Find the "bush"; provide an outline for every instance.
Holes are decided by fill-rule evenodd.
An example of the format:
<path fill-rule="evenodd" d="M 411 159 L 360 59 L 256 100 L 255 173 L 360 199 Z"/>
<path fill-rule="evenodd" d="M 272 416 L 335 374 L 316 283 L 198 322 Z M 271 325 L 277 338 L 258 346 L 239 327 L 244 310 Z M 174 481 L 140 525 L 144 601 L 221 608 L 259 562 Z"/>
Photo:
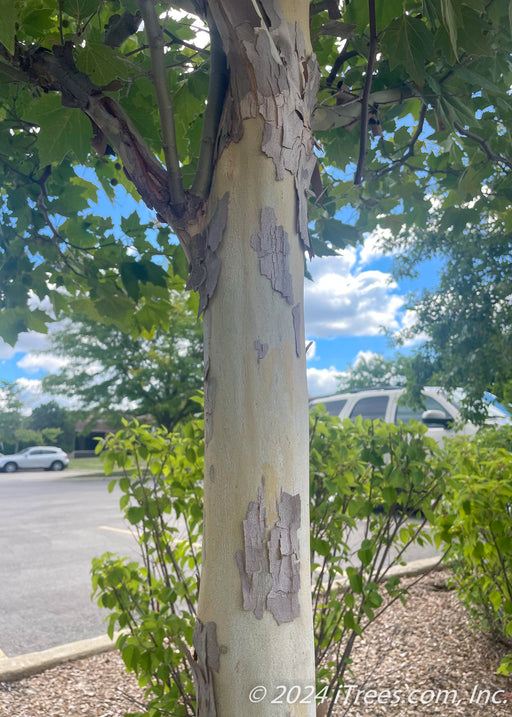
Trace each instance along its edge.
<path fill-rule="evenodd" d="M 343 680 L 354 642 L 372 620 L 395 599 L 404 599 L 404 592 L 389 572 L 392 566 L 403 561 L 403 553 L 411 543 L 431 540 L 424 527 L 439 496 L 439 473 L 427 467 L 430 456 L 437 451 L 437 445 L 424 436 L 424 426 L 391 426 L 368 421 L 346 422 L 340 431 L 339 421 L 317 408 L 311 418 L 311 463 L 313 595 L 318 679 L 331 711 Z M 141 564 L 108 553 L 93 561 L 93 588 L 99 604 L 109 610 L 108 627 L 111 636 L 117 627 L 125 630 L 117 640 L 126 667 L 137 674 L 140 684 L 147 686 L 148 713 L 151 717 L 193 715 L 195 708 L 193 677 L 195 665 L 192 643 L 196 611 L 200 558 L 199 546 L 202 527 L 203 421 L 194 421 L 172 434 L 133 422 L 99 444 L 107 473 L 118 467 L 123 475 L 109 484 L 111 491 L 118 482 L 122 494 L 120 504 L 126 519 L 135 529 L 142 556 Z M 355 549 L 351 539 L 359 529 L 364 535 Z M 385 600 L 377 587 L 384 580 Z"/>
<path fill-rule="evenodd" d="M 462 600 L 469 609 L 476 625 L 489 631 L 507 644 L 512 645 L 512 452 L 512 427 L 499 429 L 485 429 L 474 437 L 463 437 L 452 440 L 446 446 L 446 458 L 452 466 L 452 473 L 448 479 L 443 500 L 439 507 L 435 523 L 437 530 L 436 541 L 449 547 L 453 565 L 455 585 Z M 498 672 L 505 674 L 512 672 L 512 653 L 503 659 Z"/>
<path fill-rule="evenodd" d="M 99 444 L 98 450 L 104 450 L 105 471 L 108 475 L 116 467 L 121 469 L 122 477 L 111 481 L 109 491 L 118 483 L 121 492 L 120 505 L 126 519 L 133 527 L 141 552 L 141 564 L 109 553 L 93 560 L 92 576 L 94 593 L 100 606 L 109 609 L 108 633 L 112 637 L 117 627 L 124 631 L 116 642 L 127 668 L 137 674 L 141 686 L 147 686 L 147 713 L 153 717 L 169 714 L 178 717 L 195 714 L 194 701 L 192 639 L 195 619 L 201 555 L 202 505 L 203 426 L 201 421 L 190 423 L 172 434 L 163 429 L 156 430 L 134 421 Z"/>
<path fill-rule="evenodd" d="M 343 689 L 343 677 L 350 663 L 350 654 L 355 641 L 375 618 L 397 599 L 405 600 L 405 594 L 391 568 L 402 563 L 405 550 L 414 543 L 422 544 L 432 539 L 425 525 L 433 516 L 432 510 L 440 498 L 442 486 L 442 471 L 438 462 L 431 460 L 440 453 L 437 444 L 425 435 L 426 428 L 418 423 L 396 425 L 360 420 L 343 422 L 341 430 L 338 419 L 315 409 L 311 416 L 310 466 L 311 474 L 311 515 L 313 571 L 313 600 L 316 646 L 317 676 L 319 684 L 329 684 L 330 705 L 327 715 L 331 714 L 338 692 Z"/>

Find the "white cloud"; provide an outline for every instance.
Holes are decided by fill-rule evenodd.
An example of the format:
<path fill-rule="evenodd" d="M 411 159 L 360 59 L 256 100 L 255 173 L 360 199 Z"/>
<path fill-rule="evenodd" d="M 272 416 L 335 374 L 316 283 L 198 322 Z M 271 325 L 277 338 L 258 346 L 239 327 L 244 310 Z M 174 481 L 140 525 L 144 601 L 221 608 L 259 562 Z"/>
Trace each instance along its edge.
<path fill-rule="evenodd" d="M 379 354 L 370 350 L 360 350 L 356 356 L 355 360 L 352 363 L 352 365 L 355 369 L 362 360 L 367 362 Z M 340 371 L 339 374 L 339 379 L 338 384 L 340 388 L 341 392 L 346 384 L 345 381 L 350 378 L 351 374 L 349 371 Z"/>
<path fill-rule="evenodd" d="M 20 333 L 14 348 L 0 338 L 0 361 L 12 359 L 17 354 L 23 354 L 17 363 L 18 367 L 24 369 L 30 373 L 34 373 L 40 370 L 51 372 L 55 371 L 62 367 L 66 363 L 63 359 L 51 354 L 47 353 L 51 346 L 51 334 L 66 325 L 67 318 L 66 319 L 50 324 L 48 333 L 46 334 L 31 331 Z M 45 301 L 41 302 L 35 297 L 33 302 L 38 302 L 37 306 L 42 307 Z"/>
<path fill-rule="evenodd" d="M 35 373 L 41 370 L 51 373 L 56 372 L 64 366 L 68 364 L 68 359 L 51 354 L 43 353 L 27 353 L 21 360 L 17 362 L 17 366 L 23 369 L 29 373 Z"/>
<path fill-rule="evenodd" d="M 21 389 L 19 397 L 23 404 L 22 414 L 30 414 L 31 410 L 36 406 L 46 402 L 43 398 L 42 385 L 40 380 L 22 377 L 15 380 L 15 384 Z"/>
<path fill-rule="evenodd" d="M 373 359 L 382 355 L 377 352 L 374 352 L 370 350 L 360 350 L 357 355 L 353 363 L 354 367 L 356 367 L 362 362 L 368 363 Z"/>
<path fill-rule="evenodd" d="M 42 381 L 39 379 L 31 379 L 24 377 L 20 377 L 14 382 L 21 390 L 19 397 L 23 404 L 23 413 L 29 413 L 35 407 L 55 400 L 61 407 L 65 408 L 74 409 L 79 408 L 79 406 L 73 397 L 61 395 L 57 397 L 52 394 L 45 393 L 42 388 Z"/>
<path fill-rule="evenodd" d="M 49 347 L 48 335 L 31 331 L 20 334 L 14 348 L 1 339 L 0 340 L 0 359 L 10 359 L 17 353 L 23 353 L 35 351 L 42 351 Z"/>
<path fill-rule="evenodd" d="M 16 384 L 20 387 L 22 391 L 29 393 L 33 395 L 40 395 L 42 392 L 42 384 L 41 380 L 37 379 L 30 379 L 23 377 L 16 379 Z"/>
<path fill-rule="evenodd" d="M 308 392 L 310 397 L 319 397 L 335 393 L 338 387 L 340 371 L 334 367 L 326 368 L 327 369 L 307 368 L 307 374 Z"/>
<path fill-rule="evenodd" d="M 32 310 L 39 309 L 45 312 L 50 316 L 53 317 L 54 315 L 53 307 L 50 300 L 48 296 L 45 296 L 42 300 L 33 292 L 29 290 L 28 299 L 28 307 Z M 50 285 L 52 289 L 56 289 L 55 285 Z"/>
<path fill-rule="evenodd" d="M 332 257 L 316 258 L 312 260 L 309 267 L 313 280 L 305 283 L 305 309 L 306 335 L 321 338 L 345 335 L 361 336 L 379 335 L 384 327 L 389 330 L 399 330 L 399 313 L 405 302 L 405 298 L 393 292 L 398 288 L 389 274 L 375 270 L 361 271 L 357 266 L 356 250 L 350 249 Z"/>
<path fill-rule="evenodd" d="M 377 228 L 370 234 L 365 237 L 364 241 L 359 254 L 361 264 L 366 265 L 374 261 L 379 259 L 385 255 L 390 255 L 384 251 L 384 242 L 390 240 L 393 235 L 390 229 L 377 226 Z"/>

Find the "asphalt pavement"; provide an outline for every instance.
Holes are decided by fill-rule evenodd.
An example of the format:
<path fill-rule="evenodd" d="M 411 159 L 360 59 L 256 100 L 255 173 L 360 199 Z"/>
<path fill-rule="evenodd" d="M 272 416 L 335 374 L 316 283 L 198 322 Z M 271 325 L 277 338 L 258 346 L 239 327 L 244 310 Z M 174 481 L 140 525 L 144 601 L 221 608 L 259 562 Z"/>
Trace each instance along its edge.
<path fill-rule="evenodd" d="M 118 503 L 120 492 L 109 493 L 107 487 L 110 479 L 100 476 L 90 478 L 87 471 L 66 470 L 61 473 L 35 472 L 0 473 L 0 657 L 12 658 L 105 635 L 107 611 L 99 608 L 91 599 L 91 580 L 90 571 L 92 558 L 108 551 L 138 559 L 138 547 L 128 525 L 123 522 Z M 428 545 L 422 548 L 415 546 L 404 555 L 407 562 L 429 559 L 436 555 L 435 549 Z M 361 526 L 360 536 L 354 536 L 354 543 L 363 538 Z"/>
<path fill-rule="evenodd" d="M 0 652 L 9 657 L 25 654 L 104 634 L 106 630 L 104 622 L 107 612 L 91 601 L 91 580 L 90 571 L 92 558 L 109 551 L 136 558 L 138 548 L 128 526 L 124 525 L 118 503 L 119 495 L 117 488 L 111 495 L 107 489 L 109 479 L 104 477 L 88 478 L 85 471 L 65 471 L 61 473 L 31 472 L 18 472 L 12 475 L 0 474 Z"/>

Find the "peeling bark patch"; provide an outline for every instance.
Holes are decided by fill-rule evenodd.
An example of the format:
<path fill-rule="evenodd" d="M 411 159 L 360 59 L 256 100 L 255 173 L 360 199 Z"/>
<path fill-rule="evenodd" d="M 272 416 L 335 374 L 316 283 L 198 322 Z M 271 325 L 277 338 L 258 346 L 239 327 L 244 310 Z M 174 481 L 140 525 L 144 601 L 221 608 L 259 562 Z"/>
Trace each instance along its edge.
<path fill-rule="evenodd" d="M 300 23 L 287 21 L 277 0 L 243 3 L 232 0 L 221 3 L 211 3 L 209 6 L 221 35 L 227 56 L 230 78 L 219 134 L 219 153 L 231 141 L 238 141 L 243 133 L 243 120 L 260 115 L 264 121 L 264 132 L 261 149 L 274 163 L 277 180 L 283 179 L 286 170 L 293 174 L 298 205 L 297 227 L 304 247 L 312 254 L 308 232 L 307 211 L 308 193 L 316 163 L 312 121 L 320 80 L 320 73 L 315 55 L 310 55 Z"/>
<path fill-rule="evenodd" d="M 255 70 L 257 78 L 265 78 L 265 84 L 258 85 L 257 92 L 258 111 L 264 120 L 264 130 L 261 149 L 274 163 L 277 181 L 282 180 L 286 170 L 293 175 L 298 203 L 297 228 L 304 246 L 310 250 L 308 227 L 308 193 L 317 160 L 314 151 L 315 144 L 310 121 L 315 106 L 319 83 L 319 74 L 315 55 L 306 60 L 306 48 L 303 34 L 297 23 L 294 28 L 280 19 L 279 24 L 272 24 L 269 33 L 258 33 L 253 43 L 244 43 L 248 58 Z"/>
<path fill-rule="evenodd" d="M 293 304 L 293 294 L 292 279 L 289 268 L 289 256 L 290 250 L 287 233 L 282 226 L 278 226 L 274 209 L 270 207 L 263 207 L 261 214 L 261 229 L 259 234 L 251 236 L 251 245 L 258 255 L 260 262 L 260 273 L 269 279 L 273 289 L 281 294 L 289 304 Z"/>
<path fill-rule="evenodd" d="M 293 307 L 292 312 L 292 317 L 295 340 L 296 355 L 300 358 L 301 354 L 302 343 L 301 318 L 301 307 L 300 303 Z"/>
<path fill-rule="evenodd" d="M 308 193 L 316 163 L 315 146 L 311 123 L 319 86 L 320 74 L 316 57 L 308 53 L 304 34 L 298 22 L 287 23 L 278 2 L 271 1 L 258 4 L 260 14 L 255 18 L 253 3 L 242 5 L 236 2 L 222 3 L 222 14 L 212 7 L 226 48 L 230 73 L 230 85 L 221 126 L 221 148 L 230 141 L 238 141 L 243 130 L 243 120 L 260 115 L 265 122 L 261 149 L 274 163 L 277 181 L 283 179 L 286 171 L 293 173 L 298 204 L 297 227 L 304 247 L 312 253 L 308 234 L 307 209 Z"/>
<path fill-rule="evenodd" d="M 300 496 L 283 492 L 277 505 L 279 519 L 269 531 L 267 527 L 267 513 L 264 503 L 264 486 L 258 489 L 258 500 L 250 502 L 245 520 L 243 521 L 244 549 L 237 552 L 236 558 L 241 580 L 244 611 L 252 611 L 257 619 L 262 619 L 265 608 L 271 612 L 278 624 L 292 621 L 301 614 L 298 596 L 300 585 L 300 571 L 298 537 L 298 529 L 300 525 Z"/>
<path fill-rule="evenodd" d="M 252 611 L 257 619 L 262 619 L 266 601 L 272 582 L 268 567 L 268 561 L 265 547 L 267 527 L 267 513 L 264 503 L 264 486 L 258 489 L 257 501 L 251 501 L 247 511 L 246 518 L 243 522 L 244 544 L 244 551 L 237 551 L 236 558 L 242 584 L 243 610 Z"/>
<path fill-rule="evenodd" d="M 228 201 L 229 196 L 226 192 L 217 203 L 213 214 L 205 231 L 194 237 L 190 245 L 191 257 L 189 269 L 189 276 L 185 288 L 197 291 L 199 295 L 199 316 L 204 312 L 215 290 L 220 269 L 220 261 L 215 253 L 220 244 L 227 221 Z"/>
<path fill-rule="evenodd" d="M 255 349 L 257 352 L 258 364 L 267 354 L 269 349 L 269 345 L 265 343 L 262 343 L 259 339 L 255 341 L 254 341 L 253 345 Z"/>
<path fill-rule="evenodd" d="M 213 428 L 212 421 L 216 390 L 216 378 L 211 378 L 205 382 L 204 401 L 205 441 L 208 442 L 211 440 Z"/>
<path fill-rule="evenodd" d="M 220 662 L 220 653 L 216 633 L 216 623 L 212 622 L 203 623 L 197 619 L 194 629 L 193 638 L 193 644 L 195 651 L 194 661 L 190 662 L 196 688 L 197 712 L 202 717 L 217 717 L 213 688 L 213 681 L 212 670 L 219 672 Z"/>
<path fill-rule="evenodd" d="M 272 528 L 269 546 L 269 557 L 270 571 L 272 578 L 272 588 L 267 598 L 267 609 L 272 613 L 278 624 L 291 621 L 300 615 L 298 596 L 300 585 L 300 571 L 298 537 L 297 533 L 300 526 L 300 496 L 283 492 L 277 505 L 279 518 L 276 525 Z"/>

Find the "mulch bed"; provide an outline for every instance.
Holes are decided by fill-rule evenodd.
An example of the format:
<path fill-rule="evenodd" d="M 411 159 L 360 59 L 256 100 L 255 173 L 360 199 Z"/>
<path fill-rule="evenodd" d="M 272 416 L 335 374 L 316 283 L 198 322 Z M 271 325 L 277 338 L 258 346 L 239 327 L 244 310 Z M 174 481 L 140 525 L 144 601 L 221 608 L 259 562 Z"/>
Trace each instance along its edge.
<path fill-rule="evenodd" d="M 512 717 L 512 676 L 507 677 L 495 675 L 500 659 L 510 648 L 486 635 L 472 630 L 465 610 L 452 590 L 447 589 L 448 572 L 437 572 L 429 575 L 413 586 L 405 608 L 398 600 L 365 631 L 363 640 L 357 642 L 353 654 L 352 673 L 346 677 L 347 693 L 340 696 L 334 715 L 356 717 L 415 717 L 419 715 L 431 715 L 475 717 Z M 144 695 L 133 675 L 126 674 L 119 653 L 111 652 L 53 668 L 39 675 L 10 683 L 0 683 L 0 717 L 122 717 L 129 712 L 143 711 Z"/>

